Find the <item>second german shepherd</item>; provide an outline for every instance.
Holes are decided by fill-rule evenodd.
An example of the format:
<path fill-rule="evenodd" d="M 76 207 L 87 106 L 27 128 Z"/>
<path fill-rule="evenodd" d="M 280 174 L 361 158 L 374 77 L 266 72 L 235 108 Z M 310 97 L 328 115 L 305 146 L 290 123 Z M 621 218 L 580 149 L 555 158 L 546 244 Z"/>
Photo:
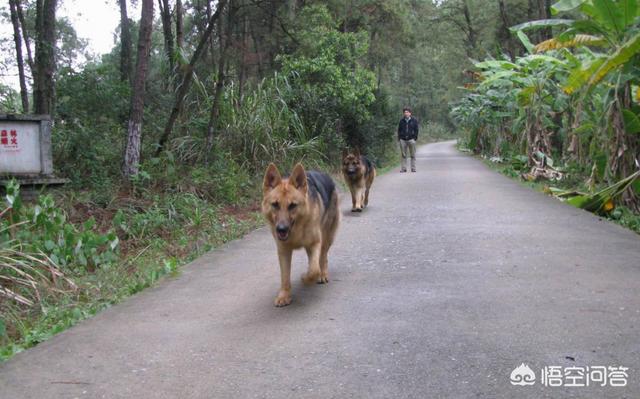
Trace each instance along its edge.
<path fill-rule="evenodd" d="M 274 304 L 279 307 L 291 304 L 291 286 L 290 282 L 292 251 L 304 247 L 308 256 L 308 271 L 302 277 L 304 284 L 316 283 L 328 283 L 328 264 L 327 253 L 334 240 L 340 218 L 337 190 L 333 181 L 328 175 L 315 171 L 305 171 L 302 165 L 298 163 L 289 177 L 283 178 L 274 164 L 269 165 L 264 176 L 263 191 L 262 212 L 271 228 L 272 234 L 276 242 L 280 267 L 281 285 Z"/>
<path fill-rule="evenodd" d="M 343 162 L 342 169 L 343 175 L 351 193 L 352 199 L 352 212 L 361 212 L 368 205 L 370 189 L 376 175 L 376 169 L 372 162 L 364 156 L 360 154 L 359 150 L 356 150 L 352 153 L 345 151 L 343 153 Z"/>

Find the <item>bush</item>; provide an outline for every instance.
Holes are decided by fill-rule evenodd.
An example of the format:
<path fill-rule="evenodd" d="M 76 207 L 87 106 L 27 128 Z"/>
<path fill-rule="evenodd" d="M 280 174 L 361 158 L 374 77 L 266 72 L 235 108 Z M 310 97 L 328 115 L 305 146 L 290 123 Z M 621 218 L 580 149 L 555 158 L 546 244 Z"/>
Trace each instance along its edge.
<path fill-rule="evenodd" d="M 52 138 L 54 161 L 58 173 L 62 176 L 70 178 L 74 188 L 94 188 L 110 187 L 119 180 L 125 136 L 124 126 L 128 113 L 129 86 L 119 80 L 117 71 L 112 70 L 106 63 L 98 66 L 89 65 L 78 73 L 68 69 L 62 69 L 57 84 L 57 95 L 56 118 Z"/>
<path fill-rule="evenodd" d="M 119 241 L 113 232 L 102 233 L 96 230 L 95 219 L 89 219 L 80 227 L 67 222 L 64 212 L 55 205 L 51 196 L 41 196 L 35 205 L 27 206 L 22 203 L 17 183 L 11 182 L 7 185 L 6 206 L 0 213 L 0 315 L 0 345 L 10 331 L 20 330 L 21 320 L 16 314 L 27 313 L 42 314 L 53 299 L 76 292 L 77 288 L 75 278 L 99 268 L 108 268 L 116 261 Z M 16 333 L 26 336 L 26 331 Z M 14 350 L 9 348 L 8 357 Z"/>
<path fill-rule="evenodd" d="M 296 162 L 307 159 L 317 160 L 323 158 L 318 132 L 312 130 L 305 123 L 294 107 L 290 106 L 293 88 L 284 76 L 276 74 L 272 78 L 263 80 L 255 89 L 243 96 L 240 106 L 233 105 L 240 103 L 237 90 L 231 87 L 226 90 L 220 118 L 221 130 L 216 151 L 231 154 L 236 163 L 241 167 L 252 172 L 264 170 L 270 161 L 290 168 Z"/>
<path fill-rule="evenodd" d="M 86 221 L 80 226 L 76 226 L 68 222 L 63 211 L 54 204 L 53 198 L 49 195 L 40 196 L 36 205 L 32 206 L 24 206 L 20 198 L 18 184 L 14 181 L 8 185 L 6 199 L 8 207 L 1 213 L 5 216 L 0 220 L 0 242 L 9 242 L 13 241 L 19 243 L 21 248 L 30 253 L 41 253 L 49 259 L 51 263 L 66 271 L 81 272 L 88 269 L 92 270 L 99 267 L 107 267 L 117 259 L 118 239 L 114 232 L 101 233 L 97 231 L 95 219 L 91 218 Z"/>

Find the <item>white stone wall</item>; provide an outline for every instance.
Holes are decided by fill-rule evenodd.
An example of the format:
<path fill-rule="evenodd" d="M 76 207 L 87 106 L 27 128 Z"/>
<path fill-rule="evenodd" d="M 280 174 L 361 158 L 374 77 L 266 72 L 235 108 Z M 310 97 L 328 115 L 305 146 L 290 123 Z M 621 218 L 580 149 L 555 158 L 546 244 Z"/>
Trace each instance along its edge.
<path fill-rule="evenodd" d="M 43 170 L 41 162 L 40 130 L 40 126 L 39 122 L 33 121 L 0 121 L 0 174 L 40 174 Z"/>

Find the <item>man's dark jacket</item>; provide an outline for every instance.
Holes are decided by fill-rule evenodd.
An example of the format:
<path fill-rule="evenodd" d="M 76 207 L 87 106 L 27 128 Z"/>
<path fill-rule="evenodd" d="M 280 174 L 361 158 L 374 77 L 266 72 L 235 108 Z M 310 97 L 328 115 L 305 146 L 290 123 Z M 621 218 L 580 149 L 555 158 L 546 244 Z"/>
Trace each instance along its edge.
<path fill-rule="evenodd" d="M 415 118 L 411 117 L 408 122 L 404 117 L 400 120 L 398 128 L 398 138 L 402 140 L 417 140 L 418 137 L 419 127 L 418 121 Z"/>

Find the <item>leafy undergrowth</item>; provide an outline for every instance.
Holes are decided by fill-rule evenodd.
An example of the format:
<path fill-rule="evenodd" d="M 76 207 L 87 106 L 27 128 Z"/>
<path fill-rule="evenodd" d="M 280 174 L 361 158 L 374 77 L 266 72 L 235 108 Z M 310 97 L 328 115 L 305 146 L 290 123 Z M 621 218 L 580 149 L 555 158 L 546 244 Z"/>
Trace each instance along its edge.
<path fill-rule="evenodd" d="M 562 168 L 565 173 L 564 178 L 553 182 L 544 180 L 532 181 L 523 179 L 522 176 L 528 169 L 526 166 L 527 156 L 517 155 L 516 156 L 505 158 L 481 158 L 488 166 L 532 189 L 548 194 L 560 192 L 581 194 L 584 193 L 595 193 L 607 191 L 607 186 L 601 184 L 597 186 L 589 187 L 587 183 L 589 177 L 584 170 L 571 167 Z M 600 216 L 614 222 L 640 234 L 640 215 L 624 205 L 616 204 L 614 200 L 604 201 L 603 207 L 600 207 L 596 213 Z M 578 199 L 583 195 L 577 195 L 573 198 Z M 459 149 L 465 152 L 470 152 L 462 148 Z"/>
<path fill-rule="evenodd" d="M 67 190 L 48 195 L 41 195 L 34 204 L 23 203 L 17 185 L 10 185 L 0 207 L 0 360 L 6 360 L 21 351 L 37 344 L 114 304 L 154 284 L 164 277 L 178 274 L 181 266 L 207 251 L 250 232 L 261 223 L 255 201 L 248 201 L 255 187 L 248 182 L 234 181 L 225 198 L 215 199 L 193 189 L 188 179 L 181 179 L 184 186 L 171 191 L 166 184 L 161 188 L 148 183 L 139 182 L 126 189 L 111 187 L 111 194 Z M 216 186 L 216 196 L 224 187 Z M 106 203 L 95 203 L 106 198 Z"/>

